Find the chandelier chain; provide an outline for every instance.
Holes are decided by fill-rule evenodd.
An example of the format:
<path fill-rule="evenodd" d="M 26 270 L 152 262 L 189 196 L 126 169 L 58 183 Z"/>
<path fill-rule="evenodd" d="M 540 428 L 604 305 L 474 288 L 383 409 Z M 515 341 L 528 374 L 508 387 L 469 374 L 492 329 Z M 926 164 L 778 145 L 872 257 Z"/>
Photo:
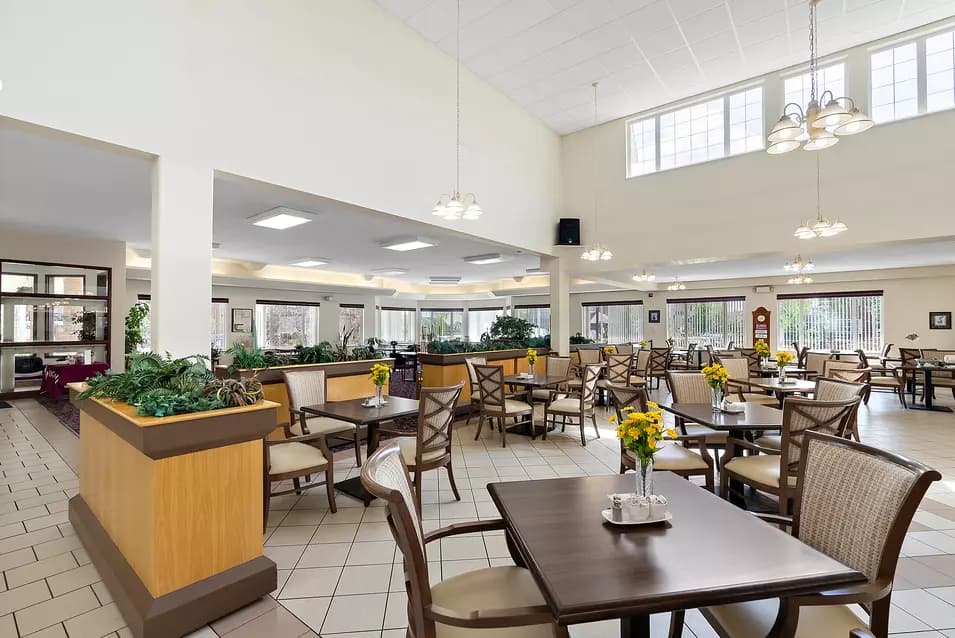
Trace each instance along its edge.
<path fill-rule="evenodd" d="M 460 194 L 460 183 L 461 129 L 461 82 L 460 78 L 461 58 L 460 43 L 461 39 L 460 0 L 457 0 L 456 21 L 456 161 L 455 192 Z"/>
<path fill-rule="evenodd" d="M 816 0 L 809 0 L 810 7 L 809 42 L 810 50 L 810 101 L 815 101 L 817 98 L 817 63 L 816 40 Z"/>
<path fill-rule="evenodd" d="M 596 135 L 594 135 L 592 141 L 592 177 L 593 199 L 594 230 L 595 238 L 599 237 L 598 204 L 597 186 L 596 182 L 597 178 L 597 154 Z M 593 125 L 597 126 L 597 93 L 599 82 L 592 82 L 593 92 Z"/>
<path fill-rule="evenodd" d="M 822 218 L 821 207 L 821 164 L 819 155 L 817 153 L 816 158 L 816 178 L 817 200 L 817 219 Z"/>

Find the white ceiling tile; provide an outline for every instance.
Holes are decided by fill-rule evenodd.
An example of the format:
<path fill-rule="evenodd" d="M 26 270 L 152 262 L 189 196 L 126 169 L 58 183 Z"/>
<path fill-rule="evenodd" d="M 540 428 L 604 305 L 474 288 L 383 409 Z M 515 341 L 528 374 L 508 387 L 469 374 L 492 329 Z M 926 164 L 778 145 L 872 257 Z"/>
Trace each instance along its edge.
<path fill-rule="evenodd" d="M 668 0 L 669 5 L 673 13 L 678 20 L 682 20 L 689 17 L 703 12 L 717 5 L 723 4 L 723 0 Z"/>
<path fill-rule="evenodd" d="M 732 26 L 725 5 L 717 5 L 717 6 L 691 17 L 681 20 L 679 24 L 685 36 L 691 44 L 707 38 L 723 31 L 730 30 Z"/>
<path fill-rule="evenodd" d="M 788 42 L 783 38 L 775 38 L 775 39 L 753 44 L 744 48 L 744 54 L 748 62 L 752 64 L 758 64 L 762 68 L 770 69 L 775 68 L 780 68 L 787 64 L 777 64 L 781 60 L 788 59 L 790 52 Z"/>
<path fill-rule="evenodd" d="M 629 87 L 635 94 L 639 95 L 645 92 L 655 93 L 659 91 L 661 87 L 658 78 L 649 67 L 645 64 L 618 71 L 608 76 L 604 81 L 609 84 Z"/>
<path fill-rule="evenodd" d="M 623 22 L 633 36 L 638 37 L 665 28 L 676 28 L 676 21 L 668 8 L 665 0 L 659 0 L 627 15 L 623 18 Z"/>
<path fill-rule="evenodd" d="M 732 18 L 737 23 L 750 21 L 765 17 L 773 13 L 784 10 L 786 6 L 784 0 L 728 0 L 728 4 Z"/>
<path fill-rule="evenodd" d="M 377 0 L 377 4 L 389 12 L 404 20 L 410 17 L 424 8 L 436 0 Z"/>
<path fill-rule="evenodd" d="M 582 61 L 587 60 L 595 56 L 592 46 L 579 38 L 575 38 L 549 50 L 531 62 L 548 67 L 551 73 L 555 74 L 574 66 Z"/>
<path fill-rule="evenodd" d="M 476 19 L 468 25 L 462 36 L 462 47 L 464 55 L 469 56 L 486 49 L 543 21 L 556 12 L 546 0 L 512 0 L 492 11 Z"/>
<path fill-rule="evenodd" d="M 728 30 L 716 34 L 706 39 L 695 43 L 691 43 L 690 47 L 697 59 L 701 63 L 706 61 L 723 57 L 730 55 L 739 53 L 739 47 L 736 36 L 732 31 Z"/>
<path fill-rule="evenodd" d="M 666 82 L 668 77 L 673 77 L 675 70 L 696 65 L 689 49 L 685 47 L 670 52 L 661 56 L 650 58 L 649 63 Z"/>
<path fill-rule="evenodd" d="M 745 48 L 752 44 L 772 39 L 784 39 L 787 32 L 787 20 L 784 12 L 778 12 L 765 17 L 748 22 L 737 24 L 736 29 L 741 45 Z"/>
<path fill-rule="evenodd" d="M 611 74 L 618 71 L 638 66 L 646 66 L 645 58 L 633 44 L 628 44 L 597 56 L 595 60 L 601 63 L 607 70 Z"/>
<path fill-rule="evenodd" d="M 614 21 L 581 35 L 580 39 L 590 46 L 596 55 L 627 45 L 632 45 L 632 38 L 629 32 L 623 24 L 619 21 Z"/>
<path fill-rule="evenodd" d="M 578 3 L 581 0 L 548 0 L 549 4 L 553 7 L 555 11 L 562 11 Z"/>
<path fill-rule="evenodd" d="M 635 38 L 636 43 L 648 58 L 656 57 L 686 46 L 685 40 L 677 27 L 673 26 L 660 29 L 651 33 L 647 33 Z"/>
<path fill-rule="evenodd" d="M 622 15 L 618 8 L 613 5 L 607 0 L 583 0 L 564 11 L 561 15 L 577 26 L 582 33 L 604 25 L 618 18 Z"/>
<path fill-rule="evenodd" d="M 434 41 L 438 41 L 455 32 L 456 16 L 456 7 L 454 3 L 439 1 L 430 4 L 406 20 L 407 24 L 428 39 Z"/>

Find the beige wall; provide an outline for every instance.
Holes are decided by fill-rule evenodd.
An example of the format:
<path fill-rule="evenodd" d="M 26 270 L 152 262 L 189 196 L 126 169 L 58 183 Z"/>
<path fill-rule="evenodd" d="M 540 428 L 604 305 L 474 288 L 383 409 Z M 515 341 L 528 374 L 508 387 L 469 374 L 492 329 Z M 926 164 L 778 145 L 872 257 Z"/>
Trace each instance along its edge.
<path fill-rule="evenodd" d="M 128 307 L 125 302 L 127 298 L 126 288 L 125 243 L 120 242 L 32 232 L 0 226 L 0 255 L 5 259 L 14 259 L 106 267 L 112 269 L 110 344 L 110 366 L 115 369 L 122 369 L 124 354 L 124 319 Z"/>

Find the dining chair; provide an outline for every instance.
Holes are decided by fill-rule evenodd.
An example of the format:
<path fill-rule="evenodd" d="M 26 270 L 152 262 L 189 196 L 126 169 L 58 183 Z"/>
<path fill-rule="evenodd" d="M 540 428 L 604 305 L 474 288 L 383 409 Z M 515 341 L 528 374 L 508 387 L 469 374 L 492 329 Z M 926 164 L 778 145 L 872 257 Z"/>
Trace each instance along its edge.
<path fill-rule="evenodd" d="M 625 344 L 620 344 L 615 346 L 616 348 L 617 354 L 634 354 L 634 347 L 632 343 L 627 343 Z"/>
<path fill-rule="evenodd" d="M 633 367 L 628 385 L 633 386 L 644 386 L 649 382 L 651 378 L 649 373 L 651 357 L 651 350 L 646 348 L 640 348 L 635 355 Z"/>
<path fill-rule="evenodd" d="M 447 471 L 450 485 L 456 500 L 461 500 L 454 478 L 452 464 L 452 425 L 455 419 L 455 408 L 464 385 L 463 382 L 453 386 L 436 388 L 422 388 L 419 398 L 419 409 L 415 437 L 402 436 L 396 439 L 406 466 L 412 474 L 417 506 L 421 508 L 421 475 L 426 471 L 444 467 Z"/>
<path fill-rule="evenodd" d="M 667 371 L 667 383 L 671 391 L 673 403 L 685 403 L 710 404 L 712 392 L 701 372 L 697 371 Z M 705 436 L 708 447 L 716 449 L 725 447 L 728 436 L 728 432 L 716 430 L 705 425 L 689 423 L 682 417 L 675 416 L 675 424 L 682 435 Z"/>
<path fill-rule="evenodd" d="M 695 355 L 695 351 L 697 347 L 697 343 L 689 343 L 684 354 L 672 354 L 669 364 L 668 369 L 696 369 L 697 367 L 694 361 Z"/>
<path fill-rule="evenodd" d="M 721 357 L 720 362 L 726 370 L 730 381 L 727 382 L 727 393 L 735 394 L 739 401 L 774 406 L 778 406 L 778 400 L 772 395 L 767 394 L 754 387 L 747 381 L 750 377 L 750 360 L 743 358 Z"/>
<path fill-rule="evenodd" d="M 475 437 L 478 441 L 485 419 L 491 423 L 496 422 L 501 432 L 502 440 L 502 447 L 506 447 L 506 437 L 507 429 L 526 424 L 530 426 L 532 438 L 534 438 L 533 413 L 533 406 L 525 401 L 518 400 L 517 397 L 529 395 L 526 391 L 518 393 L 506 393 L 505 388 L 503 370 L 502 366 L 486 365 L 474 365 L 480 393 L 480 410 L 481 416 Z M 507 419 L 513 419 L 513 423 L 507 423 Z"/>
<path fill-rule="evenodd" d="M 863 383 L 857 383 L 847 380 L 832 378 L 820 378 L 816 380 L 813 398 L 823 401 L 842 401 L 865 397 L 867 386 Z M 755 442 L 763 448 L 767 448 L 777 454 L 781 448 L 781 434 L 764 432 Z M 858 404 L 846 424 L 845 430 L 846 434 L 851 434 L 856 440 L 860 440 L 857 423 Z"/>
<path fill-rule="evenodd" d="M 777 496 L 779 502 L 778 509 L 781 514 L 787 514 L 798 484 L 796 473 L 805 441 L 806 431 L 817 431 L 844 437 L 852 415 L 861 400 L 857 398 L 839 401 L 829 401 L 797 397 L 788 397 L 784 403 L 779 454 L 759 444 L 738 439 L 727 439 L 726 450 L 720 472 L 720 496 L 728 499 L 730 481 L 738 481 L 760 491 Z M 744 450 L 764 453 L 745 456 L 737 456 Z"/>
<path fill-rule="evenodd" d="M 880 449 L 817 432 L 804 433 L 792 517 L 774 515 L 760 516 L 769 522 L 790 528 L 793 536 L 824 554 L 862 573 L 866 582 L 832 591 L 780 599 L 769 599 L 701 608 L 701 612 L 718 634 L 725 638 L 753 638 L 771 635 L 781 638 L 844 638 L 850 631 L 864 629 L 869 631 L 852 635 L 884 638 L 888 636 L 892 588 L 902 544 L 914 514 L 931 483 L 942 479 L 940 473 L 916 461 Z M 670 635 L 681 635 L 683 612 L 676 612 Z M 849 605 L 859 605 L 868 616 L 867 620 L 860 618 Z"/>
<path fill-rule="evenodd" d="M 760 359 L 754 348 L 739 348 L 738 351 L 740 354 L 747 362 L 749 370 L 748 377 L 761 377 Z"/>
<path fill-rule="evenodd" d="M 274 440 L 264 439 L 264 478 L 263 529 L 267 524 L 271 497 L 292 494 L 301 494 L 303 490 L 323 485 L 320 483 L 310 483 L 310 476 L 324 472 L 327 495 L 330 511 L 336 513 L 337 509 L 335 497 L 333 456 L 327 446 L 325 433 L 312 433 Z M 272 483 L 292 480 L 292 488 L 272 493 Z M 307 480 L 304 486 L 301 481 L 302 477 Z"/>
<path fill-rule="evenodd" d="M 566 429 L 568 419 L 576 420 L 576 424 L 579 425 L 581 442 L 582 446 L 586 446 L 585 429 L 585 421 L 589 417 L 593 424 L 597 438 L 601 438 L 596 419 L 595 405 L 597 384 L 600 368 L 594 365 L 584 366 L 580 387 L 578 391 L 564 398 L 557 398 L 557 392 L 553 393 L 554 398 L 546 403 L 544 409 L 544 428 L 543 439 L 546 440 L 548 428 L 557 425 L 556 417 L 561 417 L 562 432 Z"/>
<path fill-rule="evenodd" d="M 474 365 L 487 365 L 486 357 L 467 357 L 464 361 L 467 369 L 470 395 L 470 408 L 465 425 L 469 425 L 475 410 L 480 411 L 480 391 L 477 376 L 474 370 Z"/>
<path fill-rule="evenodd" d="M 899 347 L 899 352 L 903 376 L 906 389 L 913 392 L 917 390 L 918 386 L 924 384 L 924 374 L 914 369 L 917 365 L 917 360 L 922 357 L 922 350 L 915 348 L 905 348 Z"/>
<path fill-rule="evenodd" d="M 361 471 L 361 481 L 366 490 L 386 503 L 389 527 L 403 559 L 403 577 L 407 596 L 408 636 L 415 638 L 448 638 L 459 637 L 568 638 L 567 628 L 557 625 L 533 577 L 526 568 L 514 566 L 486 567 L 468 571 L 432 584 L 429 577 L 428 547 L 433 541 L 458 535 L 505 530 L 504 520 L 496 519 L 456 523 L 427 533 L 423 529 L 410 478 L 397 444 L 390 442 L 369 457 Z"/>
<path fill-rule="evenodd" d="M 893 343 L 886 343 L 883 347 L 880 353 L 879 358 L 879 363 L 881 367 L 885 368 L 889 362 L 891 350 L 894 345 Z"/>
<path fill-rule="evenodd" d="M 714 462 L 707 449 L 705 436 L 680 435 L 676 438 L 663 441 L 654 456 L 653 465 L 655 470 L 669 471 L 689 479 L 693 476 L 703 476 L 707 491 L 714 492 Z M 614 386 L 609 391 L 618 424 L 625 420 L 625 408 L 630 408 L 642 412 L 648 411 L 646 388 Z M 625 447 L 621 438 L 620 445 L 620 474 L 629 469 L 636 470 L 637 459 L 634 453 Z M 695 445 L 697 452 L 691 449 L 691 445 Z"/>
<path fill-rule="evenodd" d="M 290 419 L 285 428 L 286 439 L 298 436 L 312 434 L 322 434 L 326 437 L 350 440 L 353 444 L 357 465 L 361 466 L 361 430 L 355 424 L 328 417 L 309 415 L 301 409 L 307 406 L 321 404 L 326 402 L 326 379 L 324 370 L 308 370 L 306 371 L 284 371 L 283 376 L 289 400 Z"/>
<path fill-rule="evenodd" d="M 843 359 L 839 360 L 831 359 L 827 359 L 822 361 L 822 373 L 818 376 L 823 377 L 833 377 L 833 370 L 847 370 L 858 369 L 863 367 L 860 361 L 851 361 Z"/>
<path fill-rule="evenodd" d="M 825 362 L 832 359 L 832 355 L 828 353 L 814 352 L 806 352 L 805 361 L 805 367 L 808 371 L 806 375 L 806 380 L 814 380 L 820 376 L 825 376 Z"/>
<path fill-rule="evenodd" d="M 566 357 L 551 356 L 547 358 L 547 376 L 552 377 L 566 378 L 570 377 L 571 358 Z M 547 401 L 551 399 L 552 393 L 552 389 L 544 388 L 534 388 L 531 393 L 532 398 L 536 401 Z M 563 390 L 566 384 L 566 382 L 556 388 L 559 392 Z"/>
<path fill-rule="evenodd" d="M 863 403 L 867 405 L 870 395 L 871 385 L 872 369 L 867 367 L 857 368 L 830 368 L 827 378 L 835 380 L 845 381 L 858 384 L 862 384 L 866 386 L 863 396 Z"/>
<path fill-rule="evenodd" d="M 648 378 L 657 380 L 657 389 L 659 389 L 661 379 L 668 384 L 669 382 L 667 374 L 671 351 L 669 347 L 656 347 L 650 349 L 650 357 L 648 371 Z M 667 385 L 668 390 L 671 388 Z"/>
<path fill-rule="evenodd" d="M 618 354 L 607 355 L 606 362 L 606 367 L 604 371 L 604 378 L 598 380 L 597 385 L 598 389 L 605 392 L 615 386 L 626 386 L 630 385 L 631 371 L 633 364 L 634 358 L 633 354 Z"/>

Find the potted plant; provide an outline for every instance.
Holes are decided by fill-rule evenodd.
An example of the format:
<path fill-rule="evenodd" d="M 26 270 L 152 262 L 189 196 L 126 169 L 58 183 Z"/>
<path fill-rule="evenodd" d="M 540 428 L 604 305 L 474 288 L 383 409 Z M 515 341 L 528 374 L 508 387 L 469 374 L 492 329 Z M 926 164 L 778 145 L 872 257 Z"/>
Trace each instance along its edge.
<path fill-rule="evenodd" d="M 711 400 L 712 408 L 714 412 L 718 412 L 722 409 L 725 385 L 728 380 L 728 374 L 724 366 L 718 363 L 715 363 L 703 368 L 701 372 L 712 391 Z"/>
<path fill-rule="evenodd" d="M 663 427 L 663 413 L 655 402 L 647 402 L 647 412 L 639 412 L 630 407 L 623 408 L 623 421 L 618 424 L 616 416 L 610 417 L 610 422 L 616 424 L 616 434 L 626 449 L 632 451 L 639 462 L 639 468 L 636 475 L 636 496 L 648 498 L 653 494 L 652 474 L 653 470 L 653 458 L 660 448 L 660 442 L 666 438 L 677 438 L 676 430 Z"/>
<path fill-rule="evenodd" d="M 128 357 L 133 354 L 145 343 L 146 339 L 144 331 L 144 324 L 149 314 L 149 304 L 137 303 L 131 307 L 125 319 L 125 355 Z"/>

